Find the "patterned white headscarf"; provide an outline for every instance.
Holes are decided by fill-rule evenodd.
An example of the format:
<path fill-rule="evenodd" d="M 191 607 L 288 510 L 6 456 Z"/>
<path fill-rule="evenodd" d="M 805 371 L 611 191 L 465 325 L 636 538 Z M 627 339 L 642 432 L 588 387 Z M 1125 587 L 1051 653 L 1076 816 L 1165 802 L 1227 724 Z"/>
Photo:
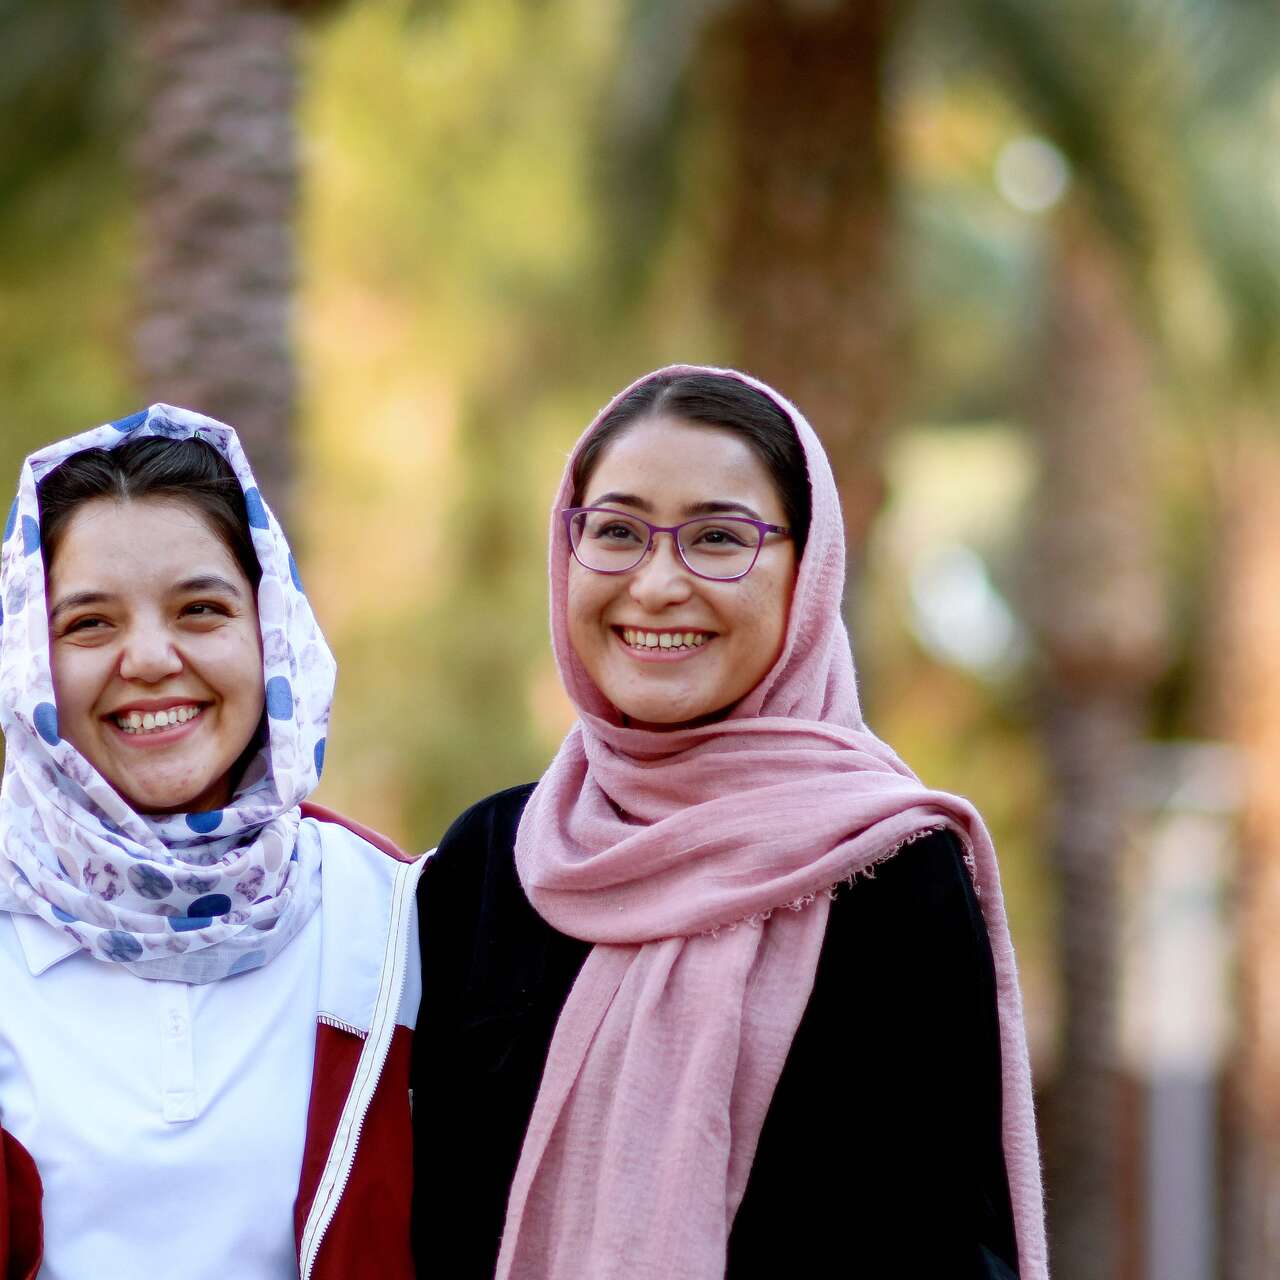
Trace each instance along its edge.
<path fill-rule="evenodd" d="M 300 803 L 319 782 L 336 667 L 311 611 L 282 529 L 264 503 L 234 431 L 218 421 L 160 403 L 140 413 L 37 451 L 27 459 L 4 530 L 0 578 L 0 722 L 5 742 L 5 768 L 0 794 L 0 909 L 36 915 L 67 934 L 95 959 L 122 964 L 140 976 L 205 983 L 262 966 L 282 950 L 315 910 L 320 898 L 320 855 L 303 853 L 299 845 Z M 262 570 L 258 599 L 266 691 L 265 740 L 249 762 L 231 802 L 222 810 L 175 815 L 144 815 L 137 813 L 60 733 L 50 667 L 45 576 L 42 562 L 37 487 L 44 476 L 73 454 L 92 448 L 110 449 L 144 435 L 184 440 L 197 434 L 225 457 L 243 487 L 253 542 Z"/>

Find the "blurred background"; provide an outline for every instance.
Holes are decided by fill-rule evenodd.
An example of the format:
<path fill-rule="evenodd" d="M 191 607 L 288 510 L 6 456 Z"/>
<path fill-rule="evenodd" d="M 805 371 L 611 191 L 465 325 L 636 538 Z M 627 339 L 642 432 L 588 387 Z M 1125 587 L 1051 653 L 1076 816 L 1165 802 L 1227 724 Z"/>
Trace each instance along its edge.
<path fill-rule="evenodd" d="M 422 850 L 474 799 L 539 774 L 571 719 L 547 650 L 544 567 L 547 508 L 568 447 L 604 400 L 639 373 L 673 359 L 736 364 L 773 382 L 804 409 L 828 444 L 841 483 L 853 560 L 847 601 L 869 722 L 933 785 L 970 795 L 993 826 L 1019 949 L 1045 1140 L 1053 1263 L 1058 1280 L 1259 1280 L 1280 1275 L 1280 432 L 1280 15 L 1269 0 L 462 0 L 4 0 L 0 5 L 0 469 L 9 484 L 27 450 L 162 399 L 238 425 L 269 497 L 286 522 L 341 672 L 328 769 L 318 798 Z"/>

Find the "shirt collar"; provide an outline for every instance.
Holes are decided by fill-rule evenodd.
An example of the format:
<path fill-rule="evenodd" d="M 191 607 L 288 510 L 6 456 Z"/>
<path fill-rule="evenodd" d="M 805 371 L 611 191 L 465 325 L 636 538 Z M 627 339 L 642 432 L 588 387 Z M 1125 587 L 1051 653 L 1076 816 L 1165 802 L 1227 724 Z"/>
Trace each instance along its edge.
<path fill-rule="evenodd" d="M 24 913 L 12 912 L 11 918 L 29 969 L 33 976 L 40 976 L 57 963 L 80 950 L 79 945 L 69 935 L 36 916 Z"/>

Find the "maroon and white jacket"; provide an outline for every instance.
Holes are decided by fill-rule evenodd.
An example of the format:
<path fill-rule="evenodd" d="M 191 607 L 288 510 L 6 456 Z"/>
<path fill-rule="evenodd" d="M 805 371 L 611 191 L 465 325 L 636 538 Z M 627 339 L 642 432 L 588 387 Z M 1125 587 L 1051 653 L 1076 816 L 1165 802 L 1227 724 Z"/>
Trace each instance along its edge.
<path fill-rule="evenodd" d="M 368 843 L 350 842 L 354 856 L 325 860 L 322 882 L 322 966 L 315 1055 L 305 1147 L 295 1211 L 295 1231 L 301 1280 L 410 1280 L 415 1275 L 410 1245 L 412 1163 L 409 1073 L 412 1035 L 420 989 L 415 900 L 417 882 L 424 860 L 409 861 L 381 835 L 317 805 L 303 804 L 303 816 L 345 827 Z M 0 1280 L 35 1280 L 43 1254 L 40 1175 L 30 1153 L 0 1128 Z"/>

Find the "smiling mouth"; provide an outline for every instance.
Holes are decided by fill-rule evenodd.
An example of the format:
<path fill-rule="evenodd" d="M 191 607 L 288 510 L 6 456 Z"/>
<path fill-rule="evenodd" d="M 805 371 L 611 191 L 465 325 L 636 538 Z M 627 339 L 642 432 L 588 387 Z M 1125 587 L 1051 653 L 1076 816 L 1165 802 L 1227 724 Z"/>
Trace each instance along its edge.
<path fill-rule="evenodd" d="M 116 727 L 128 736 L 146 736 L 189 723 L 200 715 L 204 709 L 203 704 L 185 704 L 164 710 L 141 712 L 134 710 L 107 717 Z"/>
<path fill-rule="evenodd" d="M 614 630 L 628 647 L 642 651 L 664 650 L 669 651 L 691 651 L 701 647 L 714 637 L 714 633 L 699 631 L 649 630 L 618 627 Z"/>

